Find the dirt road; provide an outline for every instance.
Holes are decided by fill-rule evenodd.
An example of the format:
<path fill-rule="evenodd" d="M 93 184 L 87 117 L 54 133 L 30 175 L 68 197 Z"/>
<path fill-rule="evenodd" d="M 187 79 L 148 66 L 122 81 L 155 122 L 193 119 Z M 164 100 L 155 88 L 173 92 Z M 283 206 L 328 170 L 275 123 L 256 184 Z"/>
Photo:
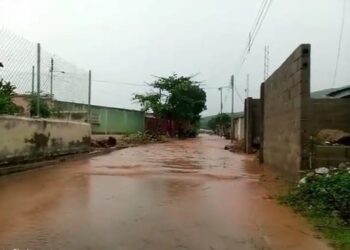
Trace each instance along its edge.
<path fill-rule="evenodd" d="M 196 139 L 149 145 L 118 151 L 91 159 L 64 163 L 59 165 L 10 176 L 0 177 L 0 249 L 175 249 L 318 249 L 328 249 L 327 245 L 311 229 L 305 221 L 271 199 L 261 182 L 262 170 L 255 162 L 253 158 L 224 151 L 225 141 L 215 136 L 204 136 Z"/>

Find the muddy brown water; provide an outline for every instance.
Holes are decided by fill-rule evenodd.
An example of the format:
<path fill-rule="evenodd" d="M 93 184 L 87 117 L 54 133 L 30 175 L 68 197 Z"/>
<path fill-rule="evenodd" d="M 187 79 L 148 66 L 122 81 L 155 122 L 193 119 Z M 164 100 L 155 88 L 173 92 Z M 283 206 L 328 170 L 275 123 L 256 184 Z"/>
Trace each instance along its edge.
<path fill-rule="evenodd" d="M 196 139 L 141 146 L 113 152 L 109 154 L 85 160 L 76 161 L 9 176 L 0 177 L 0 249 L 153 249 L 319 249 L 329 249 L 326 243 L 311 228 L 305 220 L 296 215 L 289 209 L 280 205 L 270 197 L 261 180 L 262 168 L 254 162 L 254 158 L 231 153 L 223 150 L 226 141 L 214 136 L 203 136 Z"/>

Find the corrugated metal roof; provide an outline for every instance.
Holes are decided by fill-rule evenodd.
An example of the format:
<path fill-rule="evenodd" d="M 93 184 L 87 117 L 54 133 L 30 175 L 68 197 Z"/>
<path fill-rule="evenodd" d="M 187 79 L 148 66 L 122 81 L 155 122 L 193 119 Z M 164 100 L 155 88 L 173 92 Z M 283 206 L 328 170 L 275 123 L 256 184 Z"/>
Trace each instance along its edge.
<path fill-rule="evenodd" d="M 342 98 L 350 98 L 350 85 L 346 85 L 338 88 L 331 88 L 313 92 L 311 94 L 311 98 L 315 99 L 328 98 L 332 99 L 333 98 L 337 99 Z"/>

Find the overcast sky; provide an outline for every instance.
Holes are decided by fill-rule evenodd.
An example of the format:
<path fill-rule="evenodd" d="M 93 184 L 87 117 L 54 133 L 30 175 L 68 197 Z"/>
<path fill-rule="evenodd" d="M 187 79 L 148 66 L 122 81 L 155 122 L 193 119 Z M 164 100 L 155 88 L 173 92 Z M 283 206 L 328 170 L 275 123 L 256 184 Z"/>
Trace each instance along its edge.
<path fill-rule="evenodd" d="M 237 72 L 239 61 L 262 0 L 0 0 L 1 22 L 4 27 L 34 42 L 40 42 L 45 49 L 84 69 L 92 69 L 94 79 L 116 82 L 141 83 L 152 81 L 152 75 L 167 76 L 175 72 L 181 75 L 199 74 L 196 79 L 205 82 L 205 87 L 212 88 L 207 90 L 207 103 L 208 109 L 204 114 L 215 114 L 219 112 L 219 92 L 215 87 L 228 85 L 231 74 Z M 312 43 L 312 91 L 332 87 L 341 20 L 343 0 L 274 0 L 249 56 L 240 73 L 236 78 L 236 83 L 241 96 L 245 97 L 246 73 L 250 73 L 250 96 L 258 97 L 260 84 L 263 80 L 264 62 L 264 45 L 270 45 L 270 72 L 271 74 L 300 43 Z M 132 93 L 146 91 L 148 87 L 93 82 L 93 103 L 103 105 L 127 108 L 139 108 L 131 100 Z M 336 86 L 350 84 L 350 0 L 347 5 L 343 39 Z M 230 111 L 230 90 L 224 90 L 224 111 Z M 235 110 L 240 111 L 243 107 L 240 99 L 236 95 Z"/>

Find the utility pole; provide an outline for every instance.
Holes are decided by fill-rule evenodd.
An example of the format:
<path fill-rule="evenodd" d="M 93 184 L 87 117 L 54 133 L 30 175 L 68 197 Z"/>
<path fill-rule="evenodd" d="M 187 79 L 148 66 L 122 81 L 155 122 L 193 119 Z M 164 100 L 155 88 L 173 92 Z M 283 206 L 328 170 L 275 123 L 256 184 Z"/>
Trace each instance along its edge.
<path fill-rule="evenodd" d="M 232 75 L 231 78 L 231 88 L 232 92 L 231 109 L 231 143 L 233 143 L 234 139 L 234 75 Z"/>
<path fill-rule="evenodd" d="M 91 123 L 91 81 L 92 83 L 91 74 L 91 70 L 89 70 L 88 91 L 88 122 Z"/>
<path fill-rule="evenodd" d="M 250 97 L 249 96 L 249 86 L 250 76 L 251 75 L 247 74 L 246 83 L 246 98 Z"/>
<path fill-rule="evenodd" d="M 37 45 L 37 104 L 36 102 L 37 117 L 40 117 L 40 71 L 41 65 L 40 67 L 41 61 L 41 46 L 39 42 Z"/>
<path fill-rule="evenodd" d="M 50 74 L 50 98 L 52 102 L 53 99 L 53 75 L 54 65 L 54 61 L 52 57 L 51 59 Z"/>
<path fill-rule="evenodd" d="M 35 89 L 34 91 L 35 79 L 35 66 L 32 66 L 32 90 L 31 93 L 33 97 L 34 95 L 34 93 Z"/>
<path fill-rule="evenodd" d="M 265 47 L 264 56 L 264 82 L 269 76 L 269 46 L 266 45 Z"/>
<path fill-rule="evenodd" d="M 222 93 L 223 87 L 221 87 L 217 89 L 220 91 L 220 114 L 224 113 L 223 112 L 223 98 Z"/>
<path fill-rule="evenodd" d="M 248 148 L 249 138 L 248 138 L 250 131 L 251 127 L 250 126 L 250 119 L 249 98 L 249 74 L 247 74 L 246 91 L 246 99 L 244 103 L 245 107 L 244 105 L 245 115 L 244 113 L 245 119 L 245 149 L 246 153 L 250 153 L 248 152 Z"/>

